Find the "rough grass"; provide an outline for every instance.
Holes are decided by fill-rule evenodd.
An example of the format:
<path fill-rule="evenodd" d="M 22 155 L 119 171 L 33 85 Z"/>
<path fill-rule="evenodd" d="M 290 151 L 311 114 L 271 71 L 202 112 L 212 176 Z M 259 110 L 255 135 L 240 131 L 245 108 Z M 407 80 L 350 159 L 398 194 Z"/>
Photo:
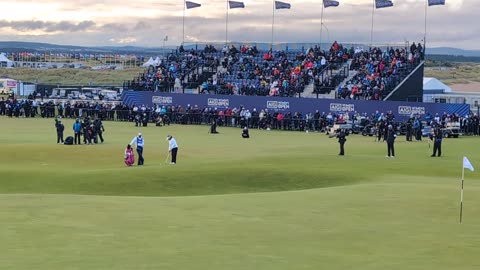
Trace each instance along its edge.
<path fill-rule="evenodd" d="M 78 69 L 42 69 L 20 68 L 14 68 L 8 69 L 4 68 L 0 68 L 0 77 L 7 77 L 22 81 L 31 82 L 36 82 L 40 84 L 69 85 L 89 85 L 89 83 L 93 83 L 93 85 L 105 85 L 118 86 L 123 85 L 124 80 L 131 80 L 139 74 L 143 72 L 145 68 L 132 68 L 121 70 L 100 70 Z"/>
<path fill-rule="evenodd" d="M 467 84 L 470 82 L 480 82 L 480 65 L 476 64 L 458 64 L 457 68 L 448 70 L 440 70 L 437 68 L 425 68 L 425 77 L 434 77 L 449 85 L 454 84 Z"/>
<path fill-rule="evenodd" d="M 407 143 L 398 138 L 396 159 L 384 158 L 386 145 L 374 141 L 372 137 L 349 136 L 346 147 L 347 157 L 337 157 L 337 141 L 317 133 L 251 131 L 252 139 L 242 140 L 238 129 L 219 128 L 219 135 L 207 135 L 207 127 L 182 126 L 134 128 L 131 123 L 106 123 L 106 144 L 90 146 L 64 146 L 55 144 L 53 120 L 29 119 L 7 119 L 0 116 L 0 176 L 0 231 L 1 249 L 0 263 L 4 269 L 329 269 L 446 269 L 479 269 L 480 236 L 480 184 L 476 173 L 466 172 L 464 224 L 458 224 L 458 203 L 462 156 L 467 155 L 477 169 L 480 155 L 475 148 L 478 138 L 444 139 L 444 158 L 429 158 L 428 143 Z M 144 133 L 146 166 L 142 168 L 126 168 L 122 163 L 122 153 L 125 146 L 140 129 Z M 180 148 L 178 166 L 159 165 L 165 161 L 167 133 L 177 137 Z M 66 121 L 66 130 L 71 130 L 71 121 Z"/>

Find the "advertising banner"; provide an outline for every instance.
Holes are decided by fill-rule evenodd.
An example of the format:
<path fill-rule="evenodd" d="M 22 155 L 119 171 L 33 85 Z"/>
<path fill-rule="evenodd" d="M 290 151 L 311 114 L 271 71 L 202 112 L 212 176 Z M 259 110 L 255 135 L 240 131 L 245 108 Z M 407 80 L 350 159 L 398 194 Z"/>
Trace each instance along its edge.
<path fill-rule="evenodd" d="M 418 114 L 422 115 L 429 113 L 433 115 L 446 113 L 451 114 L 456 113 L 460 115 L 465 115 L 469 113 L 471 107 L 467 104 L 422 103 L 410 102 L 376 101 L 332 99 L 298 98 L 266 97 L 262 96 L 211 95 L 193 94 L 182 94 L 151 92 L 123 91 L 123 102 L 128 105 L 142 105 L 151 106 L 156 105 L 165 106 L 180 105 L 184 108 L 188 106 L 210 107 L 219 109 L 244 107 L 251 110 L 255 109 L 259 110 L 266 109 L 270 111 L 313 113 L 317 110 L 322 113 L 354 113 L 354 112 L 371 114 L 377 111 L 382 112 L 392 111 L 397 118 L 406 118 L 413 114 Z"/>

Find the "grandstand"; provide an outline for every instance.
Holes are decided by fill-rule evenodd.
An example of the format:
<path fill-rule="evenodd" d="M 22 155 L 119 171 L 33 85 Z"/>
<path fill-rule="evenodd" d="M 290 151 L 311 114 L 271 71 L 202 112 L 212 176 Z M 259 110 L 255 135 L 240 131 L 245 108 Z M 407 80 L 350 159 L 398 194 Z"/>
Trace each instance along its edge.
<path fill-rule="evenodd" d="M 422 84 L 419 76 L 423 77 L 423 47 L 407 44 L 384 46 L 373 46 L 369 48 L 359 45 L 345 46 L 335 41 L 327 50 L 322 50 L 318 45 L 288 47 L 263 50 L 254 45 L 240 44 L 231 44 L 222 46 L 206 45 L 204 49 L 192 48 L 186 49 L 182 46 L 163 60 L 157 65 L 152 65 L 132 80 L 124 82 L 124 90 L 232 95 L 240 95 L 348 99 L 379 100 L 404 100 L 422 101 Z"/>

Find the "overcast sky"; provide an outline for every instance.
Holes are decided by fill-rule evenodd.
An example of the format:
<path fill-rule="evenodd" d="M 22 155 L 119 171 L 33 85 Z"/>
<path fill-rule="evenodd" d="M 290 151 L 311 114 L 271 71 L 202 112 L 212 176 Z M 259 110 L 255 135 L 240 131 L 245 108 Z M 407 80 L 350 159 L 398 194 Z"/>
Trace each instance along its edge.
<path fill-rule="evenodd" d="M 63 0 L 22 0 L 10 1 L 0 0 L 2 15 L 0 19 L 0 41 L 30 41 L 72 45 L 102 46 L 107 45 L 129 45 L 159 47 L 163 46 L 163 38 L 168 35 L 167 45 L 178 45 L 182 40 L 183 0 Z M 434 6 L 428 8 L 428 20 L 427 45 L 433 47 L 446 46 L 467 49 L 480 49 L 480 25 L 477 19 L 480 13 L 480 5 L 477 0 L 446 0 L 447 6 Z M 401 43 L 405 41 L 422 41 L 424 36 L 425 0 L 393 0 L 395 7 L 375 10 L 373 39 L 374 43 Z M 341 6 L 324 9 L 323 42 L 337 40 L 343 43 L 370 43 L 372 15 L 372 0 L 339 0 Z M 275 15 L 275 42 L 319 42 L 320 35 L 321 0 L 283 0 L 292 4 L 291 10 L 276 10 Z M 270 42 L 272 21 L 272 0 L 243 0 L 247 8 L 229 10 L 229 40 L 247 42 Z M 185 11 L 185 42 L 225 42 L 226 0 L 190 0 L 199 3 L 202 7 Z"/>

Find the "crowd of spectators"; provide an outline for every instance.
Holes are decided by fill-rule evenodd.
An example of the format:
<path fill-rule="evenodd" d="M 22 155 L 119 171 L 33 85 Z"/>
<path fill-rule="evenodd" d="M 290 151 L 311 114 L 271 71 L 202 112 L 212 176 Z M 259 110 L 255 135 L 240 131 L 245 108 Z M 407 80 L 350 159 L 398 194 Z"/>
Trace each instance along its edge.
<path fill-rule="evenodd" d="M 210 93 L 248 95 L 293 96 L 304 91 L 305 86 L 317 79 L 326 67 L 335 68 L 338 64 L 346 62 L 350 56 L 342 45 L 334 42 L 329 50 L 322 50 L 317 46 L 304 50 L 295 50 L 261 51 L 255 46 L 243 45 L 238 48 L 234 45 L 226 46 L 219 52 L 213 45 L 208 45 L 202 50 L 185 50 L 182 45 L 177 53 L 173 53 L 163 60 L 156 66 L 150 66 L 146 72 L 129 83 L 129 87 L 136 90 L 157 91 L 173 91 L 176 85 L 182 85 L 186 81 L 198 82 L 200 86 L 200 93 Z M 199 81 L 199 72 L 195 72 L 193 68 L 198 67 L 221 67 L 213 77 Z M 322 78 L 322 83 L 328 81 Z"/>
<path fill-rule="evenodd" d="M 421 61 L 423 49 L 421 44 L 416 45 L 413 42 L 409 53 L 406 48 L 391 48 L 384 50 L 377 48 L 372 48 L 366 51 L 359 47 L 355 49 L 350 67 L 351 70 L 355 70 L 356 74 L 348 81 L 344 84 L 338 87 L 338 93 L 337 97 L 343 99 L 355 99 L 380 100 L 388 95 Z"/>
<path fill-rule="evenodd" d="M 297 93 L 302 92 L 309 79 L 308 72 L 304 67 L 301 59 L 297 58 L 296 54 L 284 51 L 273 51 L 261 52 L 254 46 L 243 45 L 239 50 L 231 44 L 230 48 L 222 50 L 225 54 L 221 64 L 223 68 L 218 71 L 216 75 L 216 81 L 214 85 L 218 92 L 222 94 L 255 95 L 264 96 L 268 95 L 273 96 L 293 96 Z"/>
<path fill-rule="evenodd" d="M 120 103 L 112 103 L 88 101 L 77 101 L 73 102 L 67 101 L 55 102 L 52 100 L 44 101 L 40 101 L 36 99 L 23 99 L 19 100 L 12 98 L 6 98 L 2 97 L 0 100 L 0 115 L 4 115 L 9 117 L 24 118 L 31 118 L 35 117 L 48 118 L 54 118 L 58 116 L 75 119 L 87 116 L 94 119 L 99 118 L 103 120 L 118 120 L 129 121 L 129 107 Z"/>
<path fill-rule="evenodd" d="M 311 48 L 298 50 L 275 50 L 261 51 L 256 46 L 242 45 L 238 49 L 235 45 L 225 46 L 221 50 L 217 50 L 213 45 L 207 45 L 202 50 L 193 49 L 185 50 L 181 45 L 178 51 L 165 58 L 156 66 L 152 66 L 143 74 L 132 81 L 129 87 L 137 90 L 173 92 L 175 87 L 185 88 L 187 82 L 195 82 L 199 89 L 199 93 L 211 94 L 275 96 L 294 96 L 303 92 L 307 84 L 314 83 L 314 93 L 325 93 L 337 88 L 337 98 L 346 99 L 357 99 L 380 100 L 390 93 L 416 66 L 423 57 L 423 50 L 422 45 L 413 43 L 409 48 L 372 48 L 365 50 L 360 47 L 352 47 L 348 48 L 335 41 L 328 49 L 324 50 L 317 46 Z M 350 70 L 357 72 L 350 80 L 340 85 L 347 75 L 335 75 L 330 71 L 339 69 L 350 61 Z M 211 67 L 217 73 L 208 78 L 200 77 L 201 73 L 197 67 Z"/>
<path fill-rule="evenodd" d="M 320 75 L 326 68 L 335 69 L 347 61 L 349 57 L 346 50 L 341 44 L 334 42 L 329 50 L 322 50 L 317 46 L 300 51 L 290 50 L 269 51 L 261 52 L 254 46 L 243 45 L 239 50 L 232 45 L 229 49 L 224 49 L 225 56 L 222 62 L 223 69 L 216 74 L 216 80 L 215 85 L 220 88 L 220 93 L 225 94 L 229 94 L 271 96 L 293 96 L 304 91 L 305 86 L 313 82 L 314 80 L 318 83 L 327 83 L 329 78 Z"/>
<path fill-rule="evenodd" d="M 94 119 L 131 122 L 137 125 L 144 123 L 155 123 L 158 127 L 172 123 L 181 124 L 209 124 L 215 121 L 218 126 L 258 128 L 259 129 L 275 129 L 303 131 L 307 130 L 316 131 L 324 131 L 329 125 L 345 123 L 359 123 L 363 121 L 376 125 L 382 121 L 394 121 L 395 117 L 391 112 L 382 113 L 378 112 L 369 115 L 356 112 L 346 113 L 322 112 L 318 111 L 306 113 L 282 111 L 274 111 L 261 108 L 247 108 L 243 106 L 236 108 L 223 108 L 201 107 L 196 105 L 180 106 L 162 106 L 158 105 L 151 107 L 143 105 L 128 106 L 120 103 L 77 102 L 61 102 L 29 100 L 17 100 L 13 98 L 0 98 L 0 115 L 21 118 L 36 117 L 51 118 L 58 117 L 75 119 L 87 117 Z M 411 124 L 414 129 L 424 126 L 432 126 L 439 125 L 444 128 L 450 123 L 455 122 L 459 123 L 463 132 L 468 135 L 479 135 L 480 118 L 474 112 L 464 116 L 454 114 L 432 115 L 428 113 L 421 116 L 417 115 L 410 118 Z"/>
<path fill-rule="evenodd" d="M 218 66 L 219 62 L 217 58 L 217 52 L 213 46 L 207 45 L 203 51 L 195 50 L 196 49 L 185 50 L 182 45 L 177 53 L 172 53 L 160 60 L 160 62 L 148 67 L 148 68 L 145 72 L 128 83 L 128 88 L 136 90 L 147 91 L 154 91 L 171 92 L 175 90 L 175 87 L 183 87 L 184 82 L 193 82 L 202 83 L 198 81 L 199 74 L 193 71 L 199 67 L 211 67 Z"/>

